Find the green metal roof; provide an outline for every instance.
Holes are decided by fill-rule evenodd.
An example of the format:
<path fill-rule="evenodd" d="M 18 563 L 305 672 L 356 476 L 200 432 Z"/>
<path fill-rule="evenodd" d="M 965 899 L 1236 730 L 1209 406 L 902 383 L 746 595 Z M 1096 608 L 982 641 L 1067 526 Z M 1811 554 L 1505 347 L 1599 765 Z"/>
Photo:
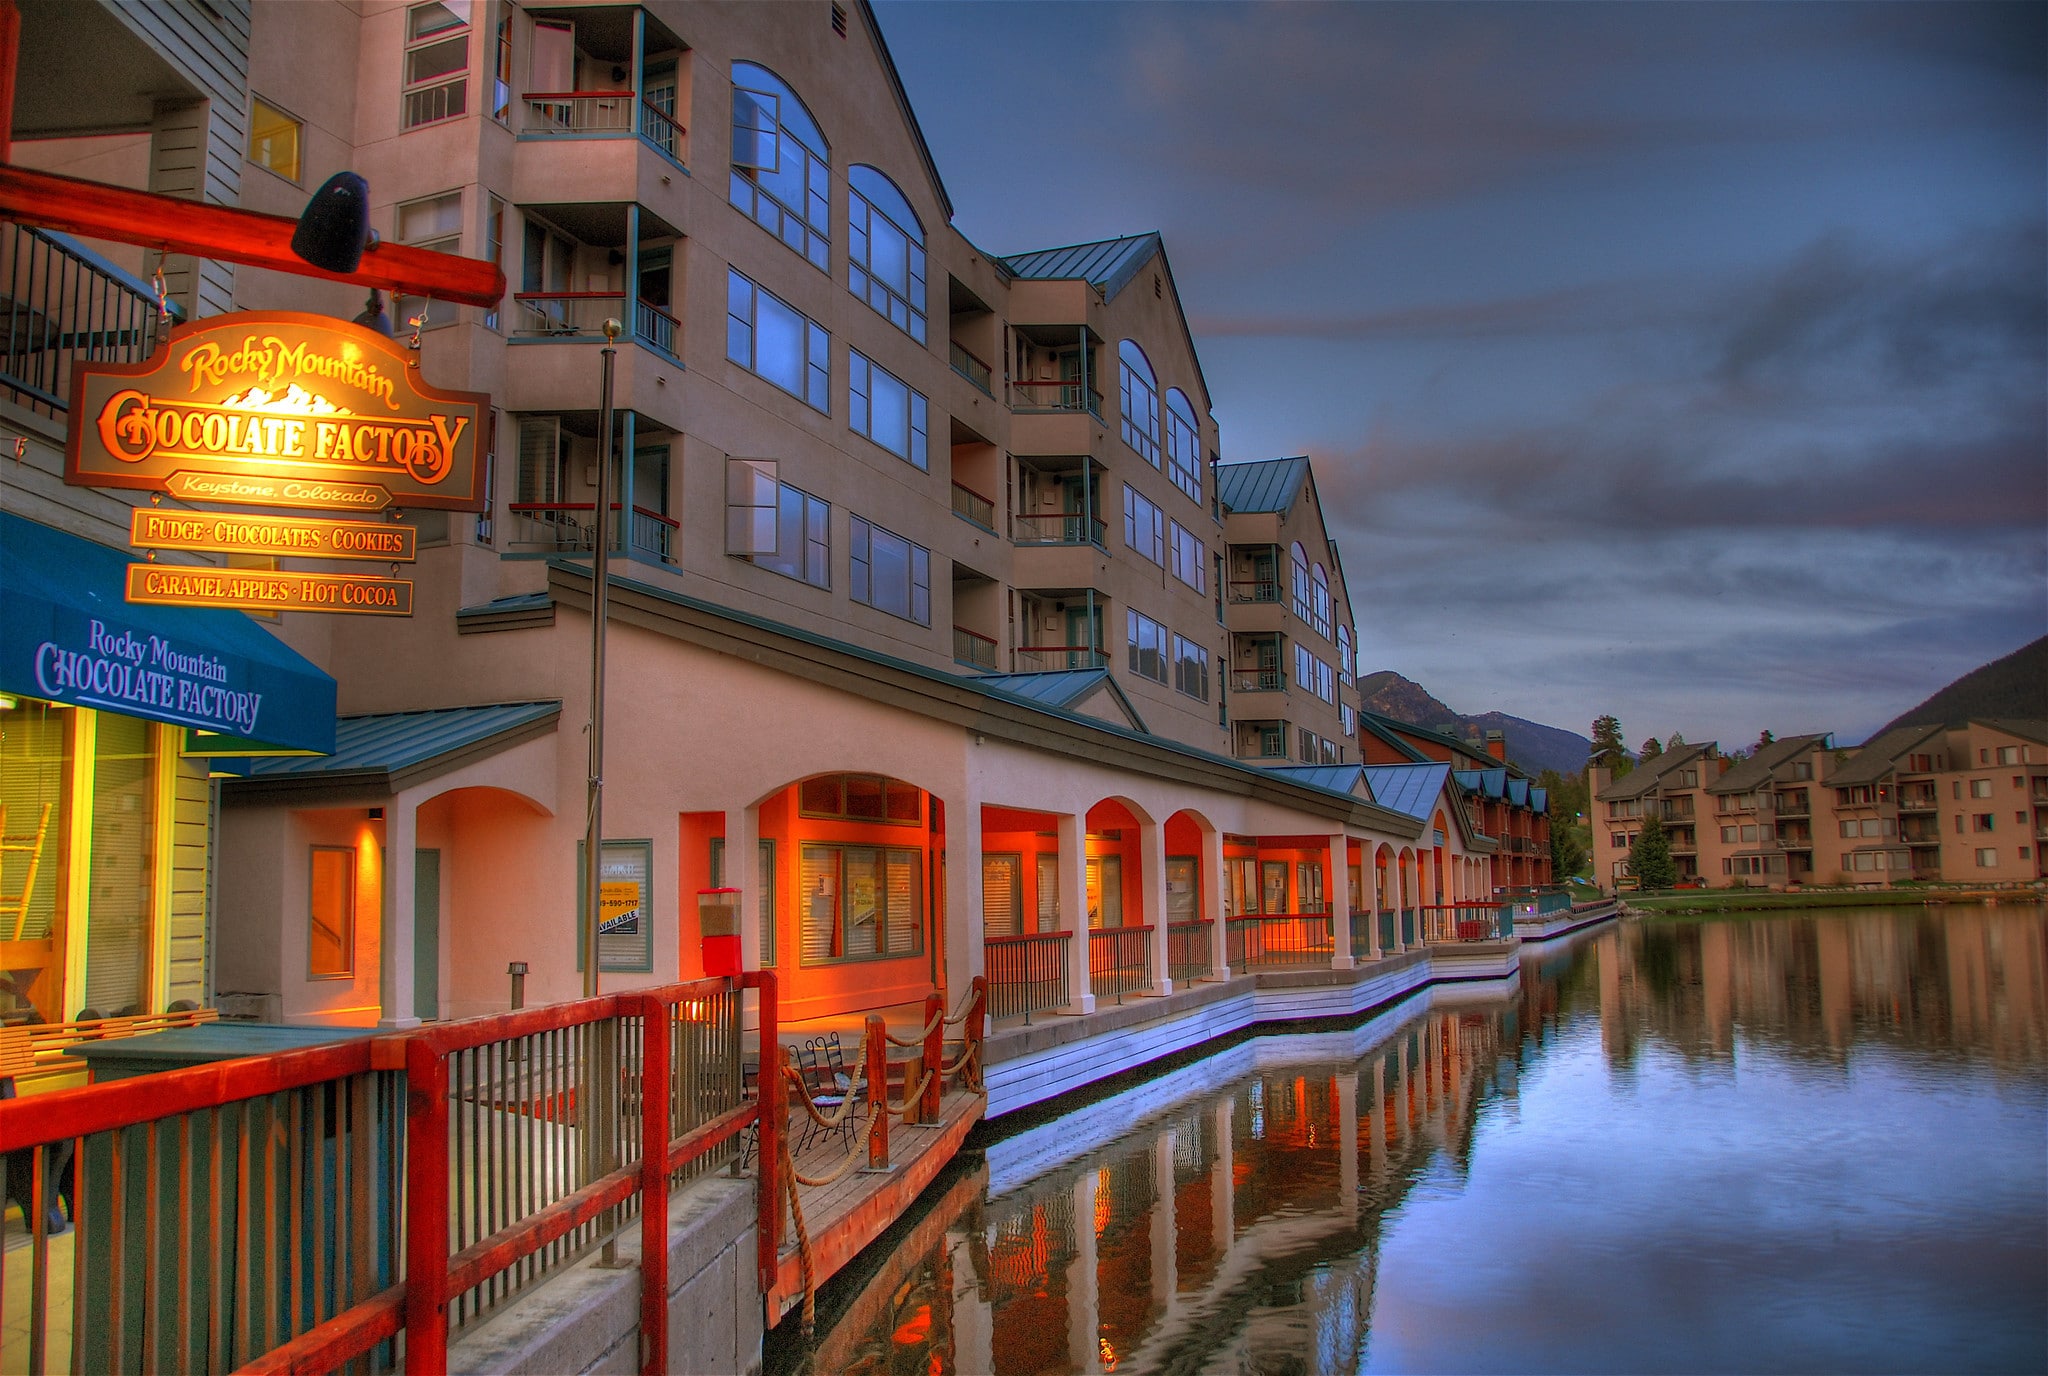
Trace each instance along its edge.
<path fill-rule="evenodd" d="M 1140 235 L 1031 252 L 998 259 L 1017 278 L 1037 280 L 1085 280 L 1101 289 L 1106 299 L 1112 299 L 1137 276 L 1142 268 L 1163 246 L 1157 231 Z"/>
<path fill-rule="evenodd" d="M 1287 765 L 1267 767 L 1268 772 L 1285 776 L 1329 791 L 1359 795 L 1362 765 L 1346 765 Z"/>
<path fill-rule="evenodd" d="M 227 784 L 229 792 L 246 791 L 251 785 L 290 783 L 311 787 L 352 785 L 389 787 L 392 792 L 457 765 L 553 730 L 562 710 L 560 701 L 538 701 L 405 712 L 345 716 L 337 719 L 335 752 L 328 756 L 249 760 L 240 771 L 245 778 Z"/>
<path fill-rule="evenodd" d="M 1310 463 L 1306 455 L 1217 465 L 1215 472 L 1219 497 L 1229 511 L 1237 513 L 1287 513 L 1304 487 Z"/>
<path fill-rule="evenodd" d="M 1424 764 L 1385 766 L 1363 766 L 1363 772 L 1375 802 L 1393 811 L 1427 821 L 1433 812 L 1446 780 L 1451 771 L 1448 763 L 1432 762 Z"/>
<path fill-rule="evenodd" d="M 1142 732 L 1149 731 L 1141 715 L 1107 668 L 982 675 L 973 680 L 979 688 L 992 690 L 1043 706 L 1049 706 L 1072 712 L 1080 710 L 1080 705 L 1100 691 L 1107 691 L 1132 726 Z"/>

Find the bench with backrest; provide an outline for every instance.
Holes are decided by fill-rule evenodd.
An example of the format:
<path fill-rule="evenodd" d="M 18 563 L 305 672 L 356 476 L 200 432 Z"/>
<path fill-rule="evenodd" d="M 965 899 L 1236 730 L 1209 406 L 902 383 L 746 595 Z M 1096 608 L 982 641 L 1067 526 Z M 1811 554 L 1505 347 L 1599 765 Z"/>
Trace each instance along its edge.
<path fill-rule="evenodd" d="M 147 1034 L 174 1028 L 195 1026 L 219 1019 L 218 1009 L 187 1007 L 163 1012 L 77 1019 L 60 1023 L 19 1025 L 0 1028 L 0 1093 L 21 1090 L 34 1081 L 78 1072 L 83 1067 L 77 1058 L 65 1055 L 70 1046 Z"/>

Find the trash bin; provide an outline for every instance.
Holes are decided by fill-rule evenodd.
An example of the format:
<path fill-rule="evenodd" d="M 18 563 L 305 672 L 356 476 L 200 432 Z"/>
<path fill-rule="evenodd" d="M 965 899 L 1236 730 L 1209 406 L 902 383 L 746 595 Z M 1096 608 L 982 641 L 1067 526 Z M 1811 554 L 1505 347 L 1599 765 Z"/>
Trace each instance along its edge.
<path fill-rule="evenodd" d="M 698 898 L 703 966 L 706 977 L 737 976 L 742 967 L 739 927 L 739 901 L 742 893 L 737 888 L 712 888 L 698 891 Z"/>

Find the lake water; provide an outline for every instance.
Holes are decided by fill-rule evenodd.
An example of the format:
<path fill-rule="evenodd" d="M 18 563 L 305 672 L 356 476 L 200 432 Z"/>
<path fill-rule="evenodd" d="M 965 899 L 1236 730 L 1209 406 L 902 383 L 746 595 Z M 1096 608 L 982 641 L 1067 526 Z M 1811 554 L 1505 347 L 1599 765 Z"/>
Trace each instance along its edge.
<path fill-rule="evenodd" d="M 1011 1130 L 955 1164 L 887 1241 L 824 1292 L 815 1342 L 798 1342 L 793 1321 L 772 1336 L 767 1365 L 775 1373 L 1351 1372 L 2039 1372 L 2048 1369 L 2048 908 L 1959 906 L 1615 924 L 1526 956 L 1517 982 L 1436 989 L 1347 1032 L 1259 1037 L 1100 1101 Z"/>

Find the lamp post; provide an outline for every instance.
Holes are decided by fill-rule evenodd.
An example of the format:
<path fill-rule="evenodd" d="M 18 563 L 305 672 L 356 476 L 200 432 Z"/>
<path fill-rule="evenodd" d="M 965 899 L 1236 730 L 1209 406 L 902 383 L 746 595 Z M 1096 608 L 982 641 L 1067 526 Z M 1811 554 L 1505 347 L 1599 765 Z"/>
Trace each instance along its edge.
<path fill-rule="evenodd" d="M 602 325 L 605 343 L 601 351 L 600 444 L 595 503 L 591 605 L 592 635 L 592 671 L 589 728 L 589 759 L 585 851 L 585 959 L 583 994 L 587 999 L 598 994 L 603 768 L 603 735 L 611 473 L 613 452 L 615 340 L 623 329 L 620 320 L 607 318 Z"/>

